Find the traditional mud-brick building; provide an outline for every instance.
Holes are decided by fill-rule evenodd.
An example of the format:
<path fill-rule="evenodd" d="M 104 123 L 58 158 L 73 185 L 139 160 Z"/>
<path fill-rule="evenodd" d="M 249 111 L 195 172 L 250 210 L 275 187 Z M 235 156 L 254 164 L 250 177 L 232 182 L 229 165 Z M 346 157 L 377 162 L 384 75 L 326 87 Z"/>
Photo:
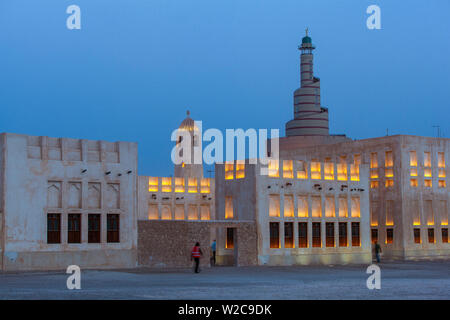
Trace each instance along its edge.
<path fill-rule="evenodd" d="M 157 267 L 190 267 L 190 251 L 195 242 L 200 242 L 204 254 L 203 265 L 210 266 L 210 243 L 217 240 L 216 262 L 220 265 L 271 265 L 371 263 L 373 243 L 379 242 L 386 258 L 405 259 L 421 259 L 450 258 L 450 245 L 448 237 L 449 191 L 446 180 L 450 153 L 450 139 L 400 135 L 358 140 L 329 133 L 328 109 L 320 104 L 320 81 L 313 73 L 313 46 L 311 38 L 306 34 L 300 47 L 300 88 L 294 91 L 294 117 L 286 125 L 286 136 L 279 140 L 279 159 L 270 161 L 263 175 L 261 164 L 252 164 L 249 160 L 216 164 L 214 178 L 204 178 L 202 162 L 196 156 L 201 150 L 201 131 L 188 115 L 178 129 L 176 144 L 179 149 L 188 142 L 191 160 L 174 165 L 174 175 L 169 177 L 137 176 L 137 147 L 136 143 L 99 141 L 43 137 L 6 133 L 0 134 L 0 270 L 29 270 L 64 269 L 72 263 L 84 268 L 106 268 L 146 266 Z"/>

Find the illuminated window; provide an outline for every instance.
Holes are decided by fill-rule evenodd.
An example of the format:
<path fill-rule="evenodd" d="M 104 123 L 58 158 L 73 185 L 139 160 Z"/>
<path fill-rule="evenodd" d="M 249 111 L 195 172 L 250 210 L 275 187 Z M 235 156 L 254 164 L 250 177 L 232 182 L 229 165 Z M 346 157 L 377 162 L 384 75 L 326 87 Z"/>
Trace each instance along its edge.
<path fill-rule="evenodd" d="M 431 167 L 431 153 L 429 152 L 424 152 L 424 167 Z"/>
<path fill-rule="evenodd" d="M 297 178 L 300 179 L 306 179 L 308 178 L 307 169 L 307 164 L 303 161 L 296 161 L 297 169 Z"/>
<path fill-rule="evenodd" d="M 410 158 L 410 166 L 413 167 L 417 167 L 417 155 L 416 151 L 411 151 L 409 152 Z"/>
<path fill-rule="evenodd" d="M 210 206 L 208 205 L 201 205 L 200 208 L 200 219 L 203 220 L 210 220 Z"/>
<path fill-rule="evenodd" d="M 387 188 L 395 186 L 394 185 L 394 180 L 392 179 L 386 179 L 385 183 L 385 187 Z"/>
<path fill-rule="evenodd" d="M 334 223 L 330 222 L 326 222 L 325 227 L 326 243 L 326 247 L 333 247 L 335 246 L 334 232 Z"/>
<path fill-rule="evenodd" d="M 386 226 L 393 226 L 394 224 L 394 201 L 392 200 L 387 200 L 386 203 Z"/>
<path fill-rule="evenodd" d="M 307 223 L 305 222 L 299 222 L 298 227 L 299 246 L 299 248 L 307 248 L 308 246 L 308 240 Z"/>
<path fill-rule="evenodd" d="M 278 195 L 269 195 L 269 217 L 280 217 L 280 196 Z"/>
<path fill-rule="evenodd" d="M 328 217 L 335 217 L 335 201 L 334 197 L 329 196 L 325 198 L 325 216 Z"/>
<path fill-rule="evenodd" d="M 294 248 L 294 237 L 293 226 L 293 222 L 285 222 L 284 225 L 284 232 L 285 248 Z"/>
<path fill-rule="evenodd" d="M 311 179 L 321 179 L 321 163 L 317 161 L 313 160 L 311 163 Z"/>
<path fill-rule="evenodd" d="M 348 203 L 347 198 L 343 197 L 339 197 L 339 217 L 348 217 Z"/>
<path fill-rule="evenodd" d="M 148 219 L 150 220 L 154 219 L 158 219 L 159 218 L 158 211 L 158 205 L 156 204 L 149 204 L 148 211 Z"/>
<path fill-rule="evenodd" d="M 321 241 L 321 223 L 319 222 L 313 222 L 312 225 L 312 246 L 315 247 L 320 247 L 322 246 Z"/>
<path fill-rule="evenodd" d="M 312 208 L 312 217 L 320 217 L 322 216 L 322 212 L 321 199 L 320 197 L 315 196 L 311 198 L 312 205 L 311 210 Z"/>
<path fill-rule="evenodd" d="M 418 173 L 417 168 L 411 168 L 410 171 L 410 176 L 415 177 L 419 176 L 418 175 Z"/>
<path fill-rule="evenodd" d="M 269 223 L 270 235 L 270 248 L 280 248 L 279 231 L 279 223 L 277 222 L 271 222 Z"/>
<path fill-rule="evenodd" d="M 441 188 L 445 188 L 446 186 L 446 181 L 444 180 L 439 180 L 438 183 L 438 187 Z"/>
<path fill-rule="evenodd" d="M 448 228 L 443 228 L 441 229 L 442 237 L 442 242 L 444 243 L 448 243 L 449 241 L 448 232 Z"/>
<path fill-rule="evenodd" d="M 158 177 L 149 177 L 149 192 L 158 192 Z"/>
<path fill-rule="evenodd" d="M 425 179 L 424 182 L 424 186 L 427 187 L 431 188 L 432 186 L 432 180 L 428 179 Z"/>
<path fill-rule="evenodd" d="M 378 242 L 378 229 L 374 228 L 372 229 L 371 230 L 371 238 L 372 244 L 374 244 Z"/>
<path fill-rule="evenodd" d="M 201 193 L 209 193 L 211 192 L 210 187 L 210 179 L 208 178 L 202 178 L 201 181 Z"/>
<path fill-rule="evenodd" d="M 233 208 L 233 200 L 231 196 L 226 196 L 225 199 L 225 219 L 233 219 L 234 215 Z"/>
<path fill-rule="evenodd" d="M 379 216 L 379 208 L 378 201 L 371 201 L 370 204 L 370 212 L 371 226 L 378 226 Z"/>
<path fill-rule="evenodd" d="M 171 187 L 172 179 L 169 177 L 163 177 L 162 180 L 162 192 L 172 192 L 172 185 Z"/>
<path fill-rule="evenodd" d="M 424 168 L 424 177 L 432 177 L 432 173 L 431 168 Z"/>
<path fill-rule="evenodd" d="M 226 228 L 226 243 L 225 245 L 226 249 L 234 249 L 234 228 Z"/>
<path fill-rule="evenodd" d="M 236 163 L 236 179 L 246 178 L 245 177 L 245 162 L 243 161 L 238 160 Z"/>
<path fill-rule="evenodd" d="M 446 173 L 445 169 L 439 169 L 438 177 L 440 178 L 444 178 L 446 177 Z"/>
<path fill-rule="evenodd" d="M 385 177 L 393 177 L 394 175 L 393 169 L 391 168 L 386 168 L 385 171 Z"/>
<path fill-rule="evenodd" d="M 198 206 L 196 205 L 192 205 L 192 204 L 188 206 L 188 220 L 198 220 Z"/>
<path fill-rule="evenodd" d="M 234 164 L 232 163 L 225 163 L 225 167 L 224 165 L 225 171 L 225 180 L 230 180 L 234 179 Z"/>
<path fill-rule="evenodd" d="M 347 223 L 345 222 L 340 222 L 339 225 L 339 246 L 342 247 L 346 247 L 348 246 L 347 233 Z"/>
<path fill-rule="evenodd" d="M 354 217 L 360 217 L 360 198 L 358 197 L 352 197 L 351 200 L 351 216 Z"/>
<path fill-rule="evenodd" d="M 351 163 L 350 168 L 351 181 L 359 181 L 359 165 L 357 164 L 352 164 Z"/>
<path fill-rule="evenodd" d="M 354 247 L 358 247 L 361 245 L 360 240 L 360 223 L 358 222 L 352 222 L 351 225 L 351 229 L 352 235 L 351 233 L 352 239 L 352 246 Z"/>
<path fill-rule="evenodd" d="M 413 221 L 413 225 L 416 226 L 420 226 L 421 224 L 420 214 L 419 205 L 419 201 L 417 200 L 412 200 L 411 204 L 411 208 Z"/>
<path fill-rule="evenodd" d="M 293 195 L 285 195 L 284 198 L 284 217 L 294 217 L 294 202 Z"/>
<path fill-rule="evenodd" d="M 191 193 L 197 193 L 198 191 L 197 178 L 188 178 L 188 192 Z"/>
<path fill-rule="evenodd" d="M 298 196 L 297 200 L 298 204 L 297 203 L 298 209 L 298 217 L 304 217 L 304 218 L 308 217 L 308 201 L 306 196 Z"/>
<path fill-rule="evenodd" d="M 379 178 L 378 171 L 378 169 L 371 169 L 370 172 L 370 177 L 371 179 L 375 179 Z"/>
<path fill-rule="evenodd" d="M 418 185 L 418 180 L 416 179 L 410 179 L 410 186 L 413 187 L 417 187 Z"/>
<path fill-rule="evenodd" d="M 325 160 L 324 167 L 324 179 L 327 180 L 334 180 L 334 162 L 333 164 L 329 158 Z"/>
<path fill-rule="evenodd" d="M 337 177 L 339 181 L 345 181 L 348 179 L 347 174 L 347 168 L 346 157 L 341 155 L 339 163 L 337 165 Z"/>
<path fill-rule="evenodd" d="M 386 151 L 385 154 L 385 167 L 393 167 L 393 155 L 392 151 Z"/>
<path fill-rule="evenodd" d="M 361 164 L 361 155 L 359 154 L 355 154 L 353 158 L 354 159 L 353 163 L 358 166 Z"/>
<path fill-rule="evenodd" d="M 377 153 L 371 153 L 371 157 L 370 168 L 378 168 L 378 162 Z"/>
<path fill-rule="evenodd" d="M 424 203 L 424 212 L 426 217 L 427 225 L 434 225 L 434 213 L 432 204 L 432 200 L 425 200 Z"/>
<path fill-rule="evenodd" d="M 434 228 L 428 228 L 428 242 L 431 243 L 435 243 Z"/>
<path fill-rule="evenodd" d="M 269 160 L 268 167 L 269 178 L 270 177 L 279 177 L 279 161 L 277 160 Z"/>
<path fill-rule="evenodd" d="M 164 220 L 171 220 L 172 218 L 172 214 L 171 209 L 169 205 L 162 205 L 161 210 L 161 219 Z"/>
<path fill-rule="evenodd" d="M 176 177 L 175 180 L 175 192 L 181 193 L 185 191 L 185 179 L 180 177 Z"/>
<path fill-rule="evenodd" d="M 394 230 L 393 228 L 389 228 L 387 229 L 386 230 L 386 244 L 392 244 L 393 242 Z"/>
<path fill-rule="evenodd" d="M 439 203 L 439 213 L 440 217 L 441 225 L 448 225 L 448 216 L 447 201 L 445 200 L 440 200 Z"/>
<path fill-rule="evenodd" d="M 379 182 L 377 181 L 371 181 L 370 184 L 370 188 L 378 188 L 379 186 Z"/>
<path fill-rule="evenodd" d="M 421 243 L 421 239 L 420 230 L 419 228 L 415 228 L 413 229 L 414 235 L 414 241 L 416 244 L 420 244 Z"/>
<path fill-rule="evenodd" d="M 291 160 L 283 160 L 283 178 L 288 178 L 292 179 L 293 177 L 293 161 Z"/>
<path fill-rule="evenodd" d="M 183 220 L 185 219 L 184 214 L 185 214 L 184 210 L 184 205 L 180 204 L 175 206 L 175 220 Z"/>

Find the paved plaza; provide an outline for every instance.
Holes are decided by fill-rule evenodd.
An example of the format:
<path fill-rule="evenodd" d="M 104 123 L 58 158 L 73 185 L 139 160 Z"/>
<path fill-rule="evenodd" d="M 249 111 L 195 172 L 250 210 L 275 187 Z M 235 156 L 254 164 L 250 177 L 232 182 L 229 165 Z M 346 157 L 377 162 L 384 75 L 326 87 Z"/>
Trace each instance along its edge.
<path fill-rule="evenodd" d="M 81 290 L 68 290 L 66 286 L 68 275 L 63 272 L 44 272 L 0 273 L 0 299 L 450 299 L 450 261 L 436 261 L 432 262 L 381 262 L 381 290 L 368 290 L 365 283 L 370 274 L 366 274 L 366 266 L 323 266 L 289 267 L 220 267 L 203 269 L 200 274 L 193 274 L 190 269 L 168 270 L 145 269 L 141 268 L 129 270 L 81 270 Z"/>

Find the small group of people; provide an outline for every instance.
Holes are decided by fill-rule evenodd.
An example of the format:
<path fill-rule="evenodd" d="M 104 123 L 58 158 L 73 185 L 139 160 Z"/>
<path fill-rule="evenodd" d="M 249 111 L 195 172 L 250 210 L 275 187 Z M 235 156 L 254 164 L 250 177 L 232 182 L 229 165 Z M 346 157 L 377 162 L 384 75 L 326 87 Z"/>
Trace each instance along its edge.
<path fill-rule="evenodd" d="M 191 252 L 191 261 L 193 260 L 195 264 L 194 270 L 195 274 L 200 272 L 199 264 L 200 266 L 200 259 L 202 255 L 203 257 L 203 253 L 200 247 L 200 243 L 196 242 Z M 212 254 L 211 259 L 211 265 L 215 266 L 216 260 L 216 240 L 213 240 L 211 247 Z"/>

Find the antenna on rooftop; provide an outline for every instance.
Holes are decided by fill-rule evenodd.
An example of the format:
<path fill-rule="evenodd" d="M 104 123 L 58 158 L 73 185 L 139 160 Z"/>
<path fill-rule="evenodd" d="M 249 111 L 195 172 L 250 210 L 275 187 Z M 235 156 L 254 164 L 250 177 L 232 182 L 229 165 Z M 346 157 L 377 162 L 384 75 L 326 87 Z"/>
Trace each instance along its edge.
<path fill-rule="evenodd" d="M 431 127 L 436 128 L 437 128 L 437 136 L 438 138 L 441 137 L 441 133 L 440 126 L 438 125 L 434 125 Z"/>

